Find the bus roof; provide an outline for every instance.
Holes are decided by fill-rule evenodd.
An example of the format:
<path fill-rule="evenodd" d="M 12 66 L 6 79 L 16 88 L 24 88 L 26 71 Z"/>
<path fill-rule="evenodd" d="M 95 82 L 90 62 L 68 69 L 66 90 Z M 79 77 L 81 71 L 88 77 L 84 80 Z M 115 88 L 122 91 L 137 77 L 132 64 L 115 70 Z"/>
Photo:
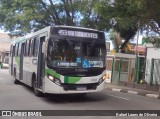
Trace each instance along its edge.
<path fill-rule="evenodd" d="M 66 26 L 60 25 L 57 25 L 53 26 L 49 26 L 35 32 L 31 33 L 28 34 L 28 35 L 21 37 L 20 37 L 16 39 L 15 38 L 13 42 L 10 43 L 13 44 L 21 42 L 25 42 L 27 39 L 28 38 L 33 37 L 31 36 L 35 36 L 44 32 L 45 31 L 49 30 L 51 28 L 70 28 L 82 30 L 88 30 L 98 32 L 102 32 L 95 29 L 81 27 L 73 26 Z"/>
<path fill-rule="evenodd" d="M 27 39 L 28 38 L 35 36 L 47 30 L 48 28 L 49 30 L 51 26 L 47 27 L 46 27 L 42 29 L 32 33 L 30 33 L 22 37 L 21 37 L 14 39 L 14 41 L 10 44 L 13 44 L 21 42 L 25 42 Z"/>
<path fill-rule="evenodd" d="M 11 44 L 15 44 L 21 42 L 25 42 L 27 40 L 23 37 L 18 37 L 20 38 L 14 39 L 15 40 L 11 42 Z"/>
<path fill-rule="evenodd" d="M 82 27 L 72 26 L 68 26 L 58 25 L 56 25 L 51 27 L 55 27 L 66 28 L 72 28 L 76 29 L 85 30 L 97 31 L 99 30 L 88 28 Z"/>

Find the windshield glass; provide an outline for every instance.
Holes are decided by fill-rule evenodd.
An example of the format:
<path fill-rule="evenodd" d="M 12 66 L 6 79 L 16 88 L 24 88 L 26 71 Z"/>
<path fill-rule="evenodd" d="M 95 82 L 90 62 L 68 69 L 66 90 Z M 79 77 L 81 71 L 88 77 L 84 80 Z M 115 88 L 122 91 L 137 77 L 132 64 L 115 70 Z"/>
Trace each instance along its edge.
<path fill-rule="evenodd" d="M 55 67 L 68 68 L 76 68 L 74 67 L 81 68 L 99 67 L 103 67 L 104 66 L 105 52 L 105 44 L 103 43 L 97 43 L 94 41 L 88 42 L 82 41 L 78 41 L 66 39 L 60 39 L 56 40 L 50 39 L 50 40 L 48 44 L 48 65 Z"/>
<path fill-rule="evenodd" d="M 83 68 L 94 67 L 102 67 L 104 66 L 105 58 L 105 44 L 103 43 L 97 43 L 94 41 L 90 42 L 83 42 L 82 45 L 82 56 L 83 54 L 82 66 Z"/>

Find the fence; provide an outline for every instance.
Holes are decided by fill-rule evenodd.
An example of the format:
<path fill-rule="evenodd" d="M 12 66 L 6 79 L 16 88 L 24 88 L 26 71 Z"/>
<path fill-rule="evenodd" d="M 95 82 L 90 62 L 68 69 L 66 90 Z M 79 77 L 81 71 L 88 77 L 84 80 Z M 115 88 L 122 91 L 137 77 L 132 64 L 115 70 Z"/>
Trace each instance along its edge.
<path fill-rule="evenodd" d="M 144 57 L 137 57 L 136 59 L 134 58 L 130 58 L 118 57 L 114 57 L 112 61 L 112 64 L 111 63 L 109 64 L 112 65 L 112 71 L 111 80 L 112 83 L 118 83 L 119 81 L 132 82 L 140 83 L 141 80 L 144 79 L 145 73 L 145 62 Z M 111 70 L 111 66 L 110 66 L 110 70 Z M 109 70 L 108 68 L 107 72 Z"/>
<path fill-rule="evenodd" d="M 8 64 L 9 62 L 9 52 L 7 51 L 3 52 L 0 52 L 0 60 L 3 64 L 4 63 Z"/>
<path fill-rule="evenodd" d="M 160 59 L 154 59 L 152 58 L 151 60 L 147 60 L 146 65 L 146 71 L 145 78 L 146 82 L 150 84 L 151 85 L 159 85 L 160 83 Z"/>
<path fill-rule="evenodd" d="M 106 60 L 106 81 L 107 83 L 111 83 L 112 82 L 112 78 L 113 74 L 112 76 L 113 72 L 112 74 L 113 69 L 114 59 L 113 57 L 108 57 Z"/>

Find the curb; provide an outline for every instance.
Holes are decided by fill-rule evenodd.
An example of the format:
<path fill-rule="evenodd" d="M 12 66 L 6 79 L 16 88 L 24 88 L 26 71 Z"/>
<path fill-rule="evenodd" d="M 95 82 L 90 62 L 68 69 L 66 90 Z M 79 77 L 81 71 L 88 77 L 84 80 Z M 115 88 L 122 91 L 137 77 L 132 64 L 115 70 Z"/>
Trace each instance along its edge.
<path fill-rule="evenodd" d="M 160 95 L 156 94 L 152 94 L 154 93 L 150 94 L 152 93 L 140 92 L 134 91 L 125 89 L 113 88 L 105 88 L 108 90 L 118 92 L 127 93 L 131 94 L 144 96 L 157 99 L 160 99 Z"/>

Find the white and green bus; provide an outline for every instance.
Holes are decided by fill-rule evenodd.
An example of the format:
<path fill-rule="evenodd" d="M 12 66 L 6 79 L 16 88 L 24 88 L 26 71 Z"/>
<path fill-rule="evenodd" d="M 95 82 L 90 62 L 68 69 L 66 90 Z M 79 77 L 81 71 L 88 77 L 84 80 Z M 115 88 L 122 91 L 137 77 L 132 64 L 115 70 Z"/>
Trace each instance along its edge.
<path fill-rule="evenodd" d="M 106 67 L 105 63 L 106 51 L 105 38 L 104 33 L 93 29 L 83 28 L 79 27 L 63 26 L 50 26 L 43 29 L 18 39 L 14 40 L 11 45 L 10 50 L 10 57 L 9 64 L 10 74 L 13 76 L 15 84 L 21 82 L 33 88 L 36 95 L 39 96 L 44 93 L 61 94 L 71 94 L 76 93 L 83 94 L 102 91 L 105 87 L 105 71 Z"/>

